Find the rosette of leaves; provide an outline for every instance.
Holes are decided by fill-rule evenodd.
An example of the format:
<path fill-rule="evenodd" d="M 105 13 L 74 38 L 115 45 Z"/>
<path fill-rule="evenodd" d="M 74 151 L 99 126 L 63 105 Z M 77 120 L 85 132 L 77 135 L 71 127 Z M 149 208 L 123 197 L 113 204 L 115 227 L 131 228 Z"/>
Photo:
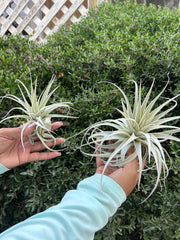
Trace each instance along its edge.
<path fill-rule="evenodd" d="M 19 107 L 15 107 L 11 109 L 1 121 L 0 123 L 6 120 L 14 118 L 18 118 L 25 119 L 26 123 L 23 126 L 21 133 L 21 141 L 24 148 L 23 141 L 23 133 L 26 127 L 27 127 L 31 124 L 35 124 L 35 129 L 33 134 L 29 135 L 29 139 L 32 144 L 38 138 L 47 149 L 53 151 L 53 149 L 48 147 L 46 143 L 54 141 L 55 144 L 55 138 L 51 129 L 52 125 L 51 118 L 73 118 L 73 116 L 65 115 L 61 114 L 53 113 L 52 112 L 57 109 L 64 109 L 70 109 L 72 103 L 68 102 L 63 102 L 53 103 L 47 106 L 47 104 L 51 97 L 55 92 L 57 90 L 58 86 L 55 89 L 51 90 L 52 85 L 56 77 L 52 77 L 46 88 L 45 88 L 39 96 L 37 96 L 37 80 L 35 81 L 35 85 L 34 87 L 31 79 L 31 90 L 29 91 L 23 82 L 17 79 L 19 89 L 21 93 L 22 99 L 14 95 L 10 94 L 5 95 L 3 98 L 11 99 L 20 105 Z M 22 114 L 19 114 L 8 116 L 10 112 L 15 110 L 22 112 Z M 25 90 L 27 97 L 26 97 L 22 90 Z"/>
<path fill-rule="evenodd" d="M 176 136 L 172 136 L 176 133 L 180 132 L 180 128 L 178 127 L 169 125 L 169 122 L 180 119 L 180 116 L 169 117 L 167 116 L 177 105 L 176 99 L 179 95 L 170 99 L 166 99 L 161 105 L 154 107 L 166 88 L 168 83 L 166 85 L 163 89 L 154 99 L 150 101 L 150 96 L 153 88 L 154 80 L 144 100 L 142 98 L 141 87 L 134 81 L 135 86 L 134 105 L 131 106 L 129 99 L 121 88 L 112 83 L 111 84 L 117 87 L 123 97 L 121 98 L 122 109 L 116 109 L 121 114 L 122 118 L 104 120 L 96 123 L 87 128 L 82 139 L 80 149 L 82 153 L 88 156 L 94 157 L 98 156 L 102 158 L 105 164 L 102 177 L 107 167 L 122 167 L 127 163 L 138 157 L 140 174 L 139 177 L 138 187 L 140 187 L 142 172 L 142 163 L 146 158 L 146 165 L 154 159 L 153 166 L 151 168 L 155 167 L 157 171 L 157 179 L 154 187 L 149 196 L 153 193 L 159 182 L 162 170 L 164 170 L 164 176 L 168 176 L 168 168 L 166 162 L 166 155 L 170 156 L 163 146 L 162 142 L 169 140 L 180 142 L 180 139 Z M 134 147 L 134 153 L 127 157 L 127 151 L 132 147 Z M 89 147 L 95 151 L 89 151 Z"/>

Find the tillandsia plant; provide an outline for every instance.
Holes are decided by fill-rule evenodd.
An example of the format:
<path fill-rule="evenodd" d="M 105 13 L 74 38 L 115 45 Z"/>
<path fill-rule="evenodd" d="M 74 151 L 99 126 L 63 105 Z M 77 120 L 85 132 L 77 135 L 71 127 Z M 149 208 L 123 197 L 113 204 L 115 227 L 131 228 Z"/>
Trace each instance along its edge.
<path fill-rule="evenodd" d="M 59 108 L 62 109 L 66 108 L 69 110 L 72 104 L 69 102 L 65 102 L 53 103 L 47 106 L 47 103 L 58 87 L 57 87 L 51 91 L 52 85 L 56 77 L 52 77 L 52 78 L 47 86 L 38 98 L 37 93 L 37 80 L 35 81 L 35 85 L 34 87 L 31 79 L 31 88 L 30 92 L 21 80 L 17 80 L 19 89 L 23 98 L 21 99 L 14 95 L 10 94 L 5 95 L 3 98 L 10 99 L 18 103 L 21 106 L 12 108 L 0 122 L 1 123 L 7 119 L 16 118 L 21 118 L 26 120 L 26 122 L 23 126 L 21 133 L 21 141 L 24 148 L 23 139 L 23 133 L 26 127 L 30 125 L 31 123 L 35 125 L 35 129 L 33 134 L 29 135 L 29 141 L 33 144 L 35 139 L 39 138 L 43 145 L 49 150 L 53 151 L 53 149 L 48 147 L 46 143 L 54 141 L 55 144 L 55 138 L 51 129 L 52 125 L 51 118 L 73 118 L 72 116 L 52 113 L 52 111 Z M 8 116 L 13 110 L 17 110 L 22 112 L 22 114 L 12 115 L 13 116 Z M 23 92 L 23 88 L 27 95 L 27 99 Z"/>
<path fill-rule="evenodd" d="M 122 116 L 122 118 L 114 119 L 109 119 L 95 123 L 86 129 L 84 136 L 83 136 L 80 149 L 83 154 L 94 157 L 98 156 L 102 158 L 105 164 L 104 173 L 107 166 L 112 167 L 122 167 L 127 163 L 131 161 L 136 157 L 138 157 L 140 174 L 139 176 L 138 189 L 140 186 L 142 171 L 142 162 L 146 159 L 150 163 L 154 158 L 153 166 L 156 166 L 157 172 L 157 179 L 154 187 L 149 196 L 153 193 L 159 182 L 162 170 L 164 170 L 164 176 L 168 176 L 168 169 L 165 156 L 166 154 L 169 156 L 168 152 L 164 149 L 161 143 L 167 140 L 180 141 L 178 137 L 173 136 L 173 134 L 180 132 L 180 128 L 175 126 L 171 126 L 166 123 L 180 118 L 180 116 L 166 117 L 165 116 L 176 107 L 177 103 L 175 100 L 179 95 L 170 99 L 166 99 L 164 103 L 157 107 L 155 105 L 167 86 L 168 82 L 161 92 L 152 100 L 150 102 L 150 96 L 153 88 L 154 80 L 144 100 L 142 100 L 141 85 L 139 86 L 134 80 L 135 87 L 134 106 L 132 107 L 128 98 L 122 89 L 112 83 L 110 83 L 118 88 L 123 97 L 121 100 L 122 106 L 122 110 L 116 109 Z M 134 147 L 134 153 L 127 157 L 127 151 L 132 147 Z M 92 154 L 88 147 L 92 148 L 94 150 Z M 172 106 L 168 108 L 169 104 Z M 162 110 L 166 108 L 166 110 Z"/>

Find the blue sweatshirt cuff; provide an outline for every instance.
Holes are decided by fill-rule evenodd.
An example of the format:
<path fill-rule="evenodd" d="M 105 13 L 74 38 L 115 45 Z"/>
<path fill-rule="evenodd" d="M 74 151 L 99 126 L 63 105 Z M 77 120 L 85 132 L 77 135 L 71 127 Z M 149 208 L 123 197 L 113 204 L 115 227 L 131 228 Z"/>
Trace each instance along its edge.
<path fill-rule="evenodd" d="M 9 169 L 0 163 L 0 174 L 2 174 L 9 170 Z"/>
<path fill-rule="evenodd" d="M 126 198 L 127 198 L 125 193 L 124 191 L 118 183 L 117 183 L 111 178 L 105 175 L 100 174 L 96 174 L 92 176 L 83 180 L 78 184 L 80 185 L 82 189 L 84 183 L 86 187 L 86 182 L 92 182 L 91 184 L 98 190 L 101 195 L 102 193 L 103 192 L 106 196 L 106 194 L 112 198 L 116 206 L 114 212 L 113 210 L 113 215 L 119 206 L 120 207 L 123 202 L 125 202 Z M 94 193 L 93 189 L 92 188 L 92 192 L 91 193 L 93 197 Z M 97 190 L 96 192 L 96 199 L 97 197 Z M 84 191 L 86 191 L 85 188 L 84 186 Z M 87 190 L 90 191 L 90 189 Z"/>

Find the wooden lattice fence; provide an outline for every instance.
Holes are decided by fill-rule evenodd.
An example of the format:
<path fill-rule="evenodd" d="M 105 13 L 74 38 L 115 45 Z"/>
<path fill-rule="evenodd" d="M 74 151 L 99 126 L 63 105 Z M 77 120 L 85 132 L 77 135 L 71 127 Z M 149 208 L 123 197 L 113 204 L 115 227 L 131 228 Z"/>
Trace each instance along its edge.
<path fill-rule="evenodd" d="M 18 34 L 20 33 L 24 35 L 29 36 L 31 40 L 36 40 L 40 42 L 44 41 L 47 36 L 57 31 L 60 26 L 66 24 L 70 24 L 79 21 L 81 17 L 86 15 L 88 11 L 90 6 L 103 2 L 103 0 L 41 0 L 0 0 L 0 35 L 1 37 L 7 34 Z"/>

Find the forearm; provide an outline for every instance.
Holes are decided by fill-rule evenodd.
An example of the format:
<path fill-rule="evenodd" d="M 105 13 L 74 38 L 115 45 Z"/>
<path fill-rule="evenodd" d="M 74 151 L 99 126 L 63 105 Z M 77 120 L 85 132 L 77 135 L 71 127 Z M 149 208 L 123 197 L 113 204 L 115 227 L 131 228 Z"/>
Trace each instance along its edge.
<path fill-rule="evenodd" d="M 118 208 L 126 199 L 126 195 L 120 186 L 110 178 L 105 176 L 103 178 L 103 190 L 100 183 L 101 177 L 100 173 L 95 175 L 80 182 L 76 190 L 72 190 L 66 193 L 60 204 L 56 205 L 41 213 L 37 214 L 26 220 L 14 226 L 1 234 L 0 235 L 1 240 L 9 239 L 14 240 L 30 240 L 34 239 L 43 240 L 60 240 L 76 240 L 74 239 L 83 240 L 88 240 L 93 239 L 95 233 L 106 225 L 109 218 L 115 213 Z"/>

